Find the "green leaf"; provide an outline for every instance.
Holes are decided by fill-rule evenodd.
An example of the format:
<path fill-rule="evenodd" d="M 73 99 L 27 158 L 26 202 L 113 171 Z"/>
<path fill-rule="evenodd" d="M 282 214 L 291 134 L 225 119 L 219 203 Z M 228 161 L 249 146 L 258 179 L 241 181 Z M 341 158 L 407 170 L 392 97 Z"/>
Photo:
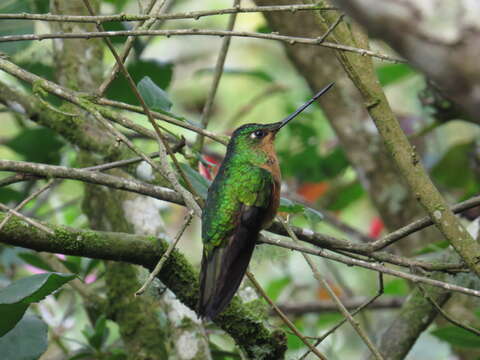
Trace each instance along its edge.
<path fill-rule="evenodd" d="M 391 280 L 387 282 L 386 283 L 384 287 L 384 294 L 389 295 L 407 295 L 409 292 L 409 287 L 406 281 L 403 279 L 396 278 Z"/>
<path fill-rule="evenodd" d="M 137 83 L 145 77 L 148 76 L 156 85 L 162 89 L 167 89 L 170 84 L 173 74 L 173 65 L 170 63 L 163 62 L 156 60 L 136 60 L 128 64 L 127 68 L 135 83 Z M 107 97 L 111 99 L 136 105 L 140 105 L 135 95 L 131 89 L 128 82 L 122 74 L 119 74 L 111 84 L 107 90 Z"/>
<path fill-rule="evenodd" d="M 38 127 L 36 128 L 26 129 L 14 138 L 8 141 L 6 145 L 24 157 L 26 161 L 50 164 L 58 164 L 60 161 L 60 149 L 65 145 L 54 132 L 48 128 Z"/>
<path fill-rule="evenodd" d="M 104 22 L 103 25 L 105 31 L 119 31 L 132 30 L 123 23 L 119 21 L 114 21 L 110 22 Z M 110 41 L 114 44 L 124 44 L 127 39 L 127 36 L 112 36 L 114 37 L 110 37 Z"/>
<path fill-rule="evenodd" d="M 34 32 L 34 25 L 33 21 L 27 20 L 2 20 L 0 23 L 0 36 L 29 34 Z M 3 0 L 0 4 L 0 13 L 31 13 L 31 8 L 29 2 L 25 1 L 12 1 L 14 0 L 7 1 Z M 0 52 L 5 53 L 11 56 L 25 49 L 31 45 L 33 41 L 16 41 L 14 42 L 6 42 L 0 43 Z"/>
<path fill-rule="evenodd" d="M 108 328 L 106 326 L 106 318 L 103 313 L 97 320 L 95 324 L 95 328 L 93 330 L 88 328 L 82 331 L 83 335 L 84 335 L 88 342 L 93 348 L 100 351 L 104 343 L 108 336 L 109 332 Z"/>
<path fill-rule="evenodd" d="M 24 278 L 13 282 L 8 286 L 0 290 L 0 319 L 3 319 L 0 323 L 0 336 L 2 336 L 12 329 L 21 318 L 28 307 L 29 303 L 37 302 L 41 300 L 75 277 L 75 275 L 58 273 L 47 273 L 43 274 L 39 274 Z"/>
<path fill-rule="evenodd" d="M 466 143 L 463 143 L 452 146 L 434 166 L 431 171 L 431 174 L 435 181 L 445 186 L 453 188 L 462 189 L 471 183 L 476 182 L 476 178 L 471 169 L 470 158 L 469 154 L 473 151 L 474 144 L 471 141 Z"/>
<path fill-rule="evenodd" d="M 148 107 L 153 110 L 158 110 L 169 111 L 172 105 L 171 101 L 168 99 L 168 95 L 150 79 L 150 77 L 146 76 L 139 82 L 137 86 L 139 91 Z"/>
<path fill-rule="evenodd" d="M 52 272 L 53 271 L 54 271 L 50 266 L 34 252 L 23 252 L 18 254 L 19 259 L 20 258 L 26 263 L 40 269 Z"/>
<path fill-rule="evenodd" d="M 304 210 L 304 206 L 300 204 L 294 202 L 288 199 L 281 197 L 280 200 L 280 205 L 278 209 L 279 212 L 285 212 L 291 214 L 298 214 L 303 212 Z"/>
<path fill-rule="evenodd" d="M 103 1 L 111 4 L 115 6 L 117 12 L 123 10 L 125 6 L 128 2 L 128 0 L 103 0 Z"/>
<path fill-rule="evenodd" d="M 415 252 L 414 251 L 414 255 L 422 255 L 434 252 L 440 251 L 446 249 L 450 245 L 448 241 L 444 240 L 443 241 L 439 241 L 434 243 L 429 244 L 421 249 Z"/>
<path fill-rule="evenodd" d="M 255 70 L 239 69 L 225 68 L 223 72 L 224 75 L 233 75 L 248 76 L 252 77 L 268 82 L 273 82 L 274 78 L 266 72 L 262 70 Z M 195 73 L 196 75 L 213 74 L 215 70 L 214 68 L 203 69 L 199 70 Z"/>
<path fill-rule="evenodd" d="M 196 192 L 204 199 L 207 197 L 208 189 L 210 185 L 209 181 L 192 168 L 186 163 L 180 163 L 180 166 L 184 172 L 187 178 Z"/>
<path fill-rule="evenodd" d="M 269 282 L 268 287 L 267 285 L 266 291 L 270 298 L 275 301 L 281 293 L 286 286 L 291 282 L 291 278 L 287 276 L 281 278 L 275 279 Z"/>
<path fill-rule="evenodd" d="M 77 256 L 68 256 L 67 255 L 66 260 L 62 261 L 64 265 L 68 268 L 68 270 L 75 274 L 76 274 L 80 273 L 81 269 L 81 266 L 82 258 Z"/>
<path fill-rule="evenodd" d="M 355 182 L 344 187 L 338 193 L 335 197 L 333 201 L 329 204 L 328 209 L 334 211 L 342 210 L 354 202 L 362 197 L 365 193 L 365 191 L 359 182 Z"/>
<path fill-rule="evenodd" d="M 35 12 L 38 13 L 44 14 L 49 12 L 50 0 L 33 0 L 33 3 L 35 7 Z"/>
<path fill-rule="evenodd" d="M 308 220 L 314 223 L 319 222 L 323 220 L 323 216 L 320 212 L 316 210 L 298 203 L 296 203 L 288 199 L 281 197 L 280 200 L 280 205 L 278 211 L 296 215 L 296 214 L 300 214 L 305 216 Z"/>
<path fill-rule="evenodd" d="M 13 202 L 18 202 L 22 200 L 22 194 L 19 192 L 10 188 L 2 187 L 0 189 L 0 202 L 6 204 L 12 201 Z"/>
<path fill-rule="evenodd" d="M 304 214 L 306 217 L 310 222 L 315 224 L 319 222 L 323 221 L 324 217 L 322 213 L 312 208 L 308 207 L 304 207 Z"/>
<path fill-rule="evenodd" d="M 47 339 L 48 327 L 43 321 L 34 316 L 26 315 L 11 331 L 4 336 L 0 338 L 0 352 L 2 355 L 2 359 L 11 360 L 36 360 L 46 351 L 48 343 Z"/>
<path fill-rule="evenodd" d="M 473 333 L 462 328 L 455 326 L 445 326 L 447 327 L 440 328 L 433 331 L 430 333 L 432 334 L 441 340 L 449 343 L 454 346 L 466 348 L 480 348 L 480 336 L 476 335 Z"/>
<path fill-rule="evenodd" d="M 415 73 L 413 69 L 409 66 L 405 64 L 388 64 L 380 66 L 376 70 L 379 81 L 382 86 L 386 86 L 393 83 L 403 79 Z"/>

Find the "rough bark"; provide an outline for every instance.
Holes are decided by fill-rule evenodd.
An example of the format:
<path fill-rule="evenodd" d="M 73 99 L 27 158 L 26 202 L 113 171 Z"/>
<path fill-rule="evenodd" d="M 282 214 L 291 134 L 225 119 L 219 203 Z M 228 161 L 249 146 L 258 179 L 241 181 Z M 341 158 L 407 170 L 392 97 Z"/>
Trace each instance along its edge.
<path fill-rule="evenodd" d="M 463 107 L 471 116 L 473 121 L 480 122 L 478 115 L 480 110 L 480 64 L 477 60 L 480 56 L 480 7 L 476 1 L 462 0 L 388 0 L 384 1 L 368 0 L 335 0 L 336 3 L 361 24 L 374 36 L 384 40 L 408 60 L 414 66 L 433 80 L 443 89 L 445 93 Z"/>

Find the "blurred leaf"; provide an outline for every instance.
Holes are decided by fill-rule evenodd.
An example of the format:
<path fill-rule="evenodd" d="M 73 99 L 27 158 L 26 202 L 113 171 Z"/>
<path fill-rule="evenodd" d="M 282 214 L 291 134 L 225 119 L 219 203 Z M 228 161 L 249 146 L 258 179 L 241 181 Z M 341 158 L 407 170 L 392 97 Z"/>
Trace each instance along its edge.
<path fill-rule="evenodd" d="M 327 178 L 333 178 L 337 176 L 349 166 L 349 163 L 345 154 L 344 150 L 340 147 L 335 147 L 330 153 L 323 157 L 319 160 L 319 164 L 323 172 Z"/>
<path fill-rule="evenodd" d="M 18 35 L 34 33 L 34 25 L 33 21 L 27 20 L 4 20 L 0 22 L 0 36 L 14 35 Z M 4 1 L 0 2 L 0 13 L 31 13 L 31 7 L 28 1 L 14 1 L 12 0 L 8 1 Z M 31 45 L 33 41 L 16 41 L 12 42 L 4 42 L 0 43 L 0 51 L 11 56 L 25 49 Z"/>
<path fill-rule="evenodd" d="M 433 331 L 430 333 L 438 338 L 454 346 L 468 348 L 480 348 L 480 336 L 476 335 L 471 332 L 459 327 L 455 326 L 445 326 L 447 327 L 440 328 Z"/>
<path fill-rule="evenodd" d="M 150 79 L 150 77 L 146 76 L 139 82 L 137 86 L 139 91 L 148 107 L 153 110 L 169 111 L 172 105 L 171 101 L 168 99 L 168 95 Z"/>
<path fill-rule="evenodd" d="M 23 156 L 26 161 L 50 164 L 58 164 L 60 161 L 60 149 L 65 145 L 54 132 L 47 128 L 37 127 L 35 128 L 29 128 L 24 130 L 14 138 L 8 141 L 6 145 L 16 152 Z"/>
<path fill-rule="evenodd" d="M 69 360 L 73 360 L 90 359 L 88 360 L 93 359 L 95 358 L 95 354 L 92 350 L 86 349 L 80 349 L 76 354 L 69 358 Z"/>
<path fill-rule="evenodd" d="M 403 79 L 411 75 L 415 74 L 414 70 L 409 66 L 405 64 L 384 64 L 386 65 L 379 66 L 376 70 L 377 76 L 381 85 L 386 86 Z"/>
<path fill-rule="evenodd" d="M 253 77 L 268 82 L 273 82 L 274 78 L 266 72 L 262 70 L 254 70 L 240 69 L 224 68 L 223 75 L 243 75 Z M 196 75 L 213 74 L 214 72 L 214 68 L 210 68 L 206 69 L 197 70 Z"/>
<path fill-rule="evenodd" d="M 321 314 L 323 315 L 318 317 L 317 325 L 321 328 L 328 327 L 339 322 L 339 321 L 343 319 L 342 315 L 336 312 L 326 312 L 328 313 L 323 313 Z"/>
<path fill-rule="evenodd" d="M 10 202 L 20 202 L 23 198 L 22 194 L 18 191 L 8 188 L 4 187 L 0 187 L 0 202 L 4 204 L 6 204 Z"/>
<path fill-rule="evenodd" d="M 34 252 L 23 252 L 18 254 L 19 258 L 20 258 L 26 263 L 39 269 L 45 270 L 50 272 L 54 271 L 49 265 Z"/>
<path fill-rule="evenodd" d="M 279 212 L 285 212 L 291 214 L 298 214 L 303 212 L 304 210 L 304 206 L 300 204 L 292 202 L 291 200 L 281 197 L 280 200 L 280 205 L 278 209 Z"/>
<path fill-rule="evenodd" d="M 62 261 L 65 266 L 73 273 L 78 275 L 81 271 L 81 269 L 82 257 L 74 256 L 67 256 L 65 260 Z"/>
<path fill-rule="evenodd" d="M 128 0 L 103 0 L 103 1 L 111 4 L 114 5 L 117 12 L 120 11 L 122 11 L 125 7 L 125 6 L 128 2 Z"/>
<path fill-rule="evenodd" d="M 131 30 L 129 26 L 127 24 L 120 21 L 113 21 L 111 22 L 104 22 L 103 25 L 105 31 L 120 31 Z M 114 37 L 110 37 L 111 42 L 114 44 L 123 44 L 127 41 L 127 36 L 112 36 Z M 119 76 L 123 76 L 121 75 L 119 74 Z"/>
<path fill-rule="evenodd" d="M 291 282 L 291 278 L 287 276 L 281 278 L 275 279 L 269 282 L 266 291 L 269 296 L 273 301 L 277 300 L 278 297 L 286 286 Z"/>
<path fill-rule="evenodd" d="M 354 202 L 362 197 L 365 193 L 364 189 L 359 182 L 355 182 L 344 187 L 337 193 L 333 201 L 329 204 L 328 209 L 334 211 L 342 210 Z"/>
<path fill-rule="evenodd" d="M 46 351 L 48 344 L 47 333 L 48 335 L 48 326 L 41 320 L 34 316 L 26 315 L 13 329 L 4 336 L 0 338 L 0 352 L 4 360 L 37 360 Z"/>
<path fill-rule="evenodd" d="M 471 142 L 463 143 L 452 146 L 434 166 L 431 171 L 431 174 L 435 181 L 445 186 L 458 189 L 462 189 L 472 183 L 476 183 L 475 175 L 473 173 L 471 169 L 470 158 L 470 153 L 472 152 L 474 144 Z"/>
<path fill-rule="evenodd" d="M 429 244 L 421 249 L 417 250 L 419 251 L 414 252 L 414 255 L 421 255 L 429 253 L 435 252 L 446 249 L 450 245 L 448 241 L 446 240 L 442 240 L 444 241 L 440 241 L 433 243 Z"/>
<path fill-rule="evenodd" d="M 49 12 L 50 2 L 50 0 L 33 0 L 33 3 L 35 8 L 35 12 L 38 13 L 43 13 L 41 14 L 47 13 Z"/>
<path fill-rule="evenodd" d="M 297 350 L 303 348 L 305 345 L 301 339 L 299 338 L 288 329 L 286 332 L 287 334 L 287 348 L 290 350 Z M 298 319 L 294 321 L 294 323 L 297 328 L 301 333 L 304 329 L 303 322 L 301 319 Z"/>
<path fill-rule="evenodd" d="M 269 27 L 267 23 L 265 23 L 257 27 L 255 31 L 261 33 L 272 33 L 272 29 Z"/>
<path fill-rule="evenodd" d="M 95 326 L 93 330 L 88 328 L 82 331 L 88 342 L 91 346 L 97 350 L 100 350 L 108 336 L 109 332 L 108 328 L 106 326 L 106 318 L 103 313 L 96 321 Z"/>
<path fill-rule="evenodd" d="M 24 278 L 13 282 L 8 286 L 0 290 L 0 317 L 2 320 L 0 323 L 0 336 L 2 336 L 13 328 L 23 315 L 30 303 L 37 302 L 41 300 L 75 277 L 75 275 L 58 273 L 46 273 L 44 274 L 39 274 Z"/>
<path fill-rule="evenodd" d="M 291 214 L 301 214 L 305 216 L 310 222 L 316 223 L 323 220 L 323 215 L 318 211 L 302 204 L 297 203 L 290 200 L 286 198 L 280 197 L 280 205 L 278 211 Z"/>
<path fill-rule="evenodd" d="M 291 130 L 292 138 L 287 149 L 283 149 L 278 152 L 280 159 L 282 174 L 300 179 L 304 182 L 316 183 L 331 179 L 336 177 L 344 171 L 349 165 L 348 161 L 343 150 L 339 147 L 334 148 L 332 151 L 325 155 L 318 154 L 318 145 L 315 140 L 315 130 L 312 126 L 299 123 L 298 125 L 293 122 L 289 126 L 293 129 Z M 298 149 L 292 150 L 291 144 L 297 142 L 301 144 Z"/>
<path fill-rule="evenodd" d="M 311 223 L 315 224 L 319 222 L 323 221 L 324 217 L 322 213 L 314 209 L 309 207 L 305 207 L 304 210 L 304 214 Z"/>
<path fill-rule="evenodd" d="M 408 284 L 404 279 L 397 278 L 386 282 L 384 286 L 384 294 L 389 295 L 407 295 L 410 291 Z"/>
<path fill-rule="evenodd" d="M 171 63 L 167 63 L 156 60 L 144 60 L 138 59 L 128 64 L 127 68 L 135 83 L 137 83 L 145 77 L 148 76 L 156 85 L 162 89 L 167 89 L 171 82 L 173 71 L 173 66 Z M 135 105 L 139 105 L 139 102 L 131 89 L 128 82 L 122 74 L 118 74 L 107 90 L 107 97 L 111 99 Z"/>
<path fill-rule="evenodd" d="M 52 66 L 42 63 L 42 62 L 29 59 L 30 60 L 26 60 L 20 61 L 16 64 L 20 67 L 43 78 L 54 81 L 54 70 Z M 27 85 L 30 90 L 31 85 L 27 83 Z"/>
<path fill-rule="evenodd" d="M 8 268 L 17 265 L 22 265 L 23 261 L 17 256 L 22 252 L 26 250 L 24 248 L 8 246 L 7 247 L 3 247 L 1 251 L 0 252 L 0 263 L 4 268 Z"/>
<path fill-rule="evenodd" d="M 87 276 L 88 275 L 101 264 L 101 261 L 97 259 L 85 259 L 87 260 L 87 264 L 84 270 L 83 275 L 83 276 Z"/>
<path fill-rule="evenodd" d="M 185 163 L 180 163 L 180 166 L 184 172 L 187 178 L 196 192 L 204 199 L 206 199 L 210 183 L 202 176 L 195 170 Z"/>

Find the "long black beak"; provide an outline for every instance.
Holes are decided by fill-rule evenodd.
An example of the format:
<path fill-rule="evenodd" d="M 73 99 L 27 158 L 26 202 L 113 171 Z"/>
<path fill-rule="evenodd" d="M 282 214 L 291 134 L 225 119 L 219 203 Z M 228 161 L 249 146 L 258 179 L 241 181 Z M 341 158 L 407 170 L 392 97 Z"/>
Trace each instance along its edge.
<path fill-rule="evenodd" d="M 329 91 L 332 86 L 333 88 L 334 82 L 332 82 L 319 91 L 315 96 L 298 108 L 295 112 L 291 114 L 280 122 L 276 123 L 279 126 L 274 130 L 278 131 L 299 114 L 309 106 L 316 100 L 324 94 Z"/>

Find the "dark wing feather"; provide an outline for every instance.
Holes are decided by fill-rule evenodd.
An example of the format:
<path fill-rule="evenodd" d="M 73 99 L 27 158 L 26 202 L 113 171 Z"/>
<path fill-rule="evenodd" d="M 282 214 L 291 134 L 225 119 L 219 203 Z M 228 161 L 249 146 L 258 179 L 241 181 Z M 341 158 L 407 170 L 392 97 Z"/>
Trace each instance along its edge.
<path fill-rule="evenodd" d="M 208 255 L 204 250 L 202 262 L 200 297 L 198 310 L 199 316 L 214 319 L 230 302 L 238 288 L 246 271 L 254 249 L 262 223 L 266 209 L 261 207 L 242 205 L 239 218 L 239 222 L 234 231 L 225 242 L 225 246 L 220 246 L 214 249 Z"/>

